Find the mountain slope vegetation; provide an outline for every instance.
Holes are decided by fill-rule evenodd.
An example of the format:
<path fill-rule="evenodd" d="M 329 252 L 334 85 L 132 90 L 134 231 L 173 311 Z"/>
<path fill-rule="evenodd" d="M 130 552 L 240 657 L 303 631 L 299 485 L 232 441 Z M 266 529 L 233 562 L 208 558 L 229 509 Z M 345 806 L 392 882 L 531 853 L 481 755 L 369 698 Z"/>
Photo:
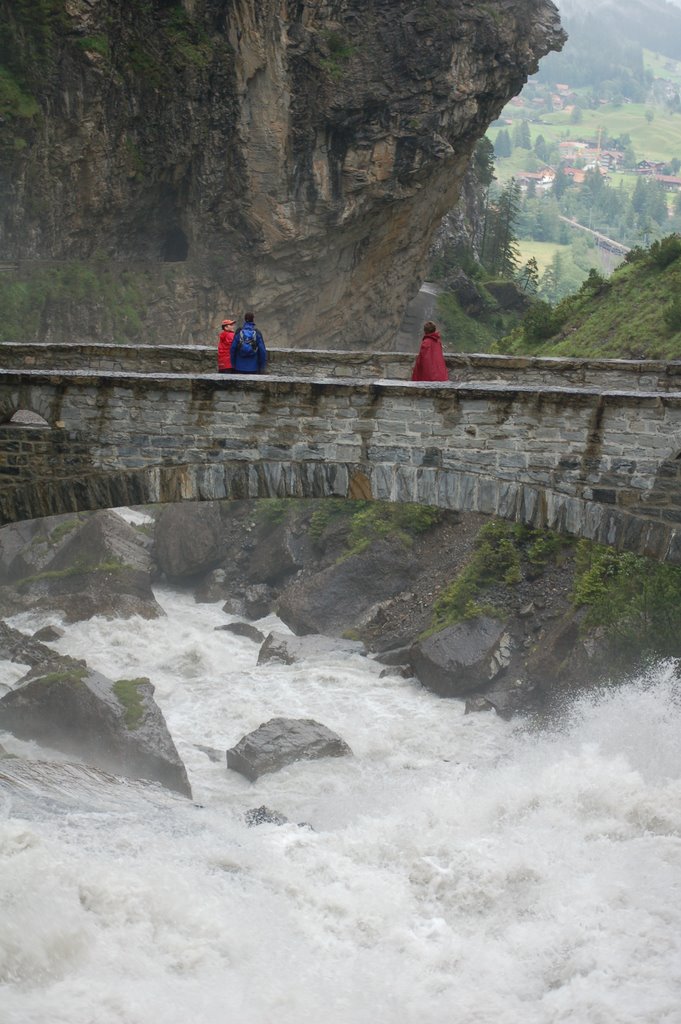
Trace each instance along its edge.
<path fill-rule="evenodd" d="M 671 235 L 646 249 L 636 248 L 629 253 L 624 263 L 607 280 L 593 270 L 578 292 L 564 299 L 555 307 L 541 300 L 535 303 L 520 326 L 497 344 L 497 350 L 504 353 L 583 357 L 681 359 L 681 236 Z"/>

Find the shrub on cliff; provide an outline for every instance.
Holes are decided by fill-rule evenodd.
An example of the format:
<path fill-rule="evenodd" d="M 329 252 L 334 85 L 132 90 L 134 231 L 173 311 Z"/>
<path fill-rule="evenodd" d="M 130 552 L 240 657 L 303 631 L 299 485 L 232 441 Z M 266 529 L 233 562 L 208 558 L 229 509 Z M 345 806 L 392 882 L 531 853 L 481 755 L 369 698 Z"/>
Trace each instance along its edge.
<path fill-rule="evenodd" d="M 583 540 L 578 543 L 576 556 L 577 572 L 573 598 L 576 605 L 587 610 L 585 625 L 604 629 L 615 650 L 623 657 L 678 656 L 681 652 L 681 568 L 661 563 L 627 552 L 619 552 L 612 548 L 598 546 Z"/>

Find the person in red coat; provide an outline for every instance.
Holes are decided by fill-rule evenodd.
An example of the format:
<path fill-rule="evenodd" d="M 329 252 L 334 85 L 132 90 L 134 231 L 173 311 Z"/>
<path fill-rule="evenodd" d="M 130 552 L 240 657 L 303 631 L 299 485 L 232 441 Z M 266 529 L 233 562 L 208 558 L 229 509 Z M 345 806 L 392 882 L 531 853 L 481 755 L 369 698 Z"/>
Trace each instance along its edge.
<path fill-rule="evenodd" d="M 442 349 L 441 336 L 437 329 L 436 324 L 428 320 L 424 325 L 424 334 L 412 373 L 411 380 L 416 381 L 448 381 L 448 373 Z"/>
<path fill-rule="evenodd" d="M 232 367 L 230 357 L 230 350 L 234 334 L 234 329 L 235 321 L 232 319 L 225 319 L 222 323 L 219 337 L 217 359 L 218 357 L 218 372 L 223 373 L 232 372 Z"/>

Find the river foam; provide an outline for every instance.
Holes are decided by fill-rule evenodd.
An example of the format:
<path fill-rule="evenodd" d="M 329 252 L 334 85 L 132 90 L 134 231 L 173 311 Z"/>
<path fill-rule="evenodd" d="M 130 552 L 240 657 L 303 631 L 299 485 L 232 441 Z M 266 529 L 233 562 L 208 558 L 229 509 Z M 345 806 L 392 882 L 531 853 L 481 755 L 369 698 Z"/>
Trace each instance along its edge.
<path fill-rule="evenodd" d="M 167 618 L 113 622 L 99 619 L 69 626 L 58 647 L 113 677 L 148 675 L 190 775 L 195 803 L 149 788 L 64 780 L 5 795 L 0 820 L 0 1018 L 4 1024 L 296 1024 L 311 1020 L 331 1024 L 672 1024 L 681 1023 L 681 786 L 677 745 L 681 714 L 676 666 L 664 663 L 644 677 L 580 699 L 553 729 L 539 731 L 489 715 L 464 716 L 462 703 L 439 699 L 407 679 L 379 678 L 380 666 L 359 657 L 256 666 L 258 645 L 213 627 L 229 621 L 218 605 L 195 605 L 189 596 L 158 590 Z M 274 715 L 315 718 L 339 733 L 351 746 L 354 757 L 297 764 L 252 783 L 208 758 L 198 744 L 224 749 Z M 263 803 L 308 825 L 245 827 L 244 811 Z M 37 749 L 0 735 L 8 749 L 35 756 Z M 47 621 L 23 616 L 13 624 L 28 631 Z M 272 617 L 261 628 L 286 629 Z"/>

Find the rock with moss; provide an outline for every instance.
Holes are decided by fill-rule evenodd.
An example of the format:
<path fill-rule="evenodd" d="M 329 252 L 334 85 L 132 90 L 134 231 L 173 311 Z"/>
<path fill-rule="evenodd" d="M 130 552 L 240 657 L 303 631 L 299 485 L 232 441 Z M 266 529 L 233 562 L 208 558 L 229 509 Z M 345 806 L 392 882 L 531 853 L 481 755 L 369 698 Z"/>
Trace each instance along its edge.
<path fill-rule="evenodd" d="M 85 763 L 117 775 L 155 781 L 170 789 L 192 797 L 186 771 L 168 730 L 162 713 L 153 698 L 154 689 L 148 678 L 111 680 L 74 659 L 53 656 L 53 660 L 32 668 L 10 693 L 0 699 L 0 727 L 25 740 L 30 740 L 81 759 Z"/>
<path fill-rule="evenodd" d="M 153 571 L 149 537 L 110 509 L 62 522 L 35 535 L 32 544 L 42 548 L 44 536 L 51 555 L 32 571 L 14 579 L 1 589 L 0 606 L 9 614 L 24 609 L 60 612 L 67 622 L 81 621 L 96 615 L 125 618 L 136 615 L 151 619 L 164 614 L 154 597 L 151 584 Z"/>
<path fill-rule="evenodd" d="M 70 534 L 85 522 L 88 514 L 67 514 L 9 524 L 0 529 L 0 584 L 21 580 L 41 573 L 54 558 L 60 548 L 64 546 Z"/>

